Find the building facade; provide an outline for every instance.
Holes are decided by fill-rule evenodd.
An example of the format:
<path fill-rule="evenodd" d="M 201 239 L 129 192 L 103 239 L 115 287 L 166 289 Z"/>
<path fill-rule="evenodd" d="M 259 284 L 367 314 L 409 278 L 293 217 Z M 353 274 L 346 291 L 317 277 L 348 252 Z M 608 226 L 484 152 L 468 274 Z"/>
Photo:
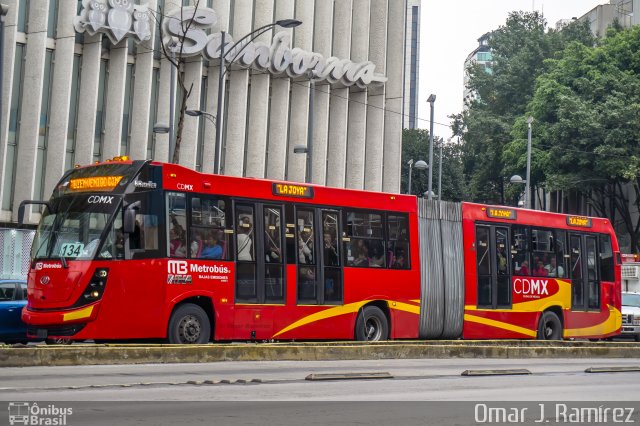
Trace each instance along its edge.
<path fill-rule="evenodd" d="M 417 128 L 418 114 L 419 75 L 420 49 L 420 30 L 421 0 L 407 0 L 406 19 L 405 50 L 405 68 L 404 95 L 403 114 L 404 128 L 413 129 Z"/>
<path fill-rule="evenodd" d="M 169 135 L 153 132 L 156 123 L 169 123 L 171 64 L 163 51 L 161 39 L 169 37 L 155 22 L 161 15 L 170 20 L 186 5 L 214 11 L 215 18 L 201 29 L 211 40 L 224 30 L 233 41 L 268 23 L 293 18 L 303 22 L 294 29 L 275 28 L 261 35 L 252 42 L 273 48 L 277 40 L 291 41 L 281 51 L 293 58 L 288 70 L 274 70 L 278 66 L 227 65 L 222 143 L 221 170 L 222 174 L 304 182 L 306 155 L 293 152 L 296 145 L 307 145 L 310 104 L 310 73 L 292 72 L 297 63 L 304 70 L 306 58 L 320 58 L 334 67 L 331 75 L 316 77 L 313 100 L 312 159 L 312 182 L 324 185 L 399 193 L 405 64 L 406 0 L 199 0 L 136 0 L 127 11 L 128 0 L 0 0 L 9 6 L 2 49 L 4 64 L 2 115 L 0 125 L 0 222 L 15 222 L 20 201 L 27 199 L 46 200 L 63 172 L 77 164 L 87 164 L 125 154 L 134 159 L 169 160 Z M 209 173 L 214 171 L 216 115 L 219 67 L 214 55 L 191 55 L 180 71 L 191 92 L 186 102 L 187 109 L 208 112 L 198 117 L 184 115 L 179 163 Z M 30 212 L 28 222 L 36 223 L 39 215 Z M 150 38 L 139 41 L 148 30 Z M 138 13 L 148 8 L 146 17 Z"/>
<path fill-rule="evenodd" d="M 470 104 L 476 97 L 476 93 L 470 88 L 469 83 L 470 78 L 468 70 L 474 65 L 482 65 L 487 72 L 491 73 L 492 61 L 492 55 L 489 43 L 491 33 L 488 32 L 482 35 L 478 40 L 478 46 L 469 54 L 465 60 L 464 64 L 463 99 L 463 108 L 466 110 Z"/>

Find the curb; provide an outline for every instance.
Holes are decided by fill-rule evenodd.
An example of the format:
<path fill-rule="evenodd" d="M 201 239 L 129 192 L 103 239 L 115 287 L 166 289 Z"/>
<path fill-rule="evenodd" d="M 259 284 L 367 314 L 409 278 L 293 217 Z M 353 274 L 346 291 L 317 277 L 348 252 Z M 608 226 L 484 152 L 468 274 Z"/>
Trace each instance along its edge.
<path fill-rule="evenodd" d="M 163 363 L 196 363 L 230 361 L 275 361 L 280 360 L 297 361 L 353 360 L 447 358 L 498 358 L 502 359 L 555 358 L 639 358 L 640 346 L 632 344 L 609 345 L 598 343 L 587 345 L 575 345 L 571 342 L 556 342 L 555 347 L 547 344 L 514 346 L 509 342 L 491 343 L 465 342 L 386 342 L 374 344 L 360 344 L 352 342 L 324 342 L 319 344 L 305 343 L 272 344 L 268 343 L 260 344 L 245 343 L 241 344 L 175 345 L 89 345 L 0 347 L 0 367 L 101 365 Z"/>

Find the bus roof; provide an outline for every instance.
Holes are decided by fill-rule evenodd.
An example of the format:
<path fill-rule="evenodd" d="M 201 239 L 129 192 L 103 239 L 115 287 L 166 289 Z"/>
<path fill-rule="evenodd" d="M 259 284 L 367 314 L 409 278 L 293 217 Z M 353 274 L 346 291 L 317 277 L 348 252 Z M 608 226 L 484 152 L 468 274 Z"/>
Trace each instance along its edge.
<path fill-rule="evenodd" d="M 358 208 L 408 212 L 417 212 L 417 200 L 416 196 L 360 190 L 329 187 L 311 184 L 256 178 L 239 177 L 201 173 L 176 164 L 153 162 L 150 164 L 163 167 L 163 189 L 183 192 L 206 193 L 244 198 L 255 198 L 266 200 L 283 201 Z"/>
<path fill-rule="evenodd" d="M 463 219 L 483 221 L 490 221 L 511 222 L 521 224 L 555 228 L 568 229 L 605 233 L 610 234 L 614 233 L 609 219 L 604 218 L 574 215 L 511 207 L 507 206 L 501 206 L 463 202 Z"/>

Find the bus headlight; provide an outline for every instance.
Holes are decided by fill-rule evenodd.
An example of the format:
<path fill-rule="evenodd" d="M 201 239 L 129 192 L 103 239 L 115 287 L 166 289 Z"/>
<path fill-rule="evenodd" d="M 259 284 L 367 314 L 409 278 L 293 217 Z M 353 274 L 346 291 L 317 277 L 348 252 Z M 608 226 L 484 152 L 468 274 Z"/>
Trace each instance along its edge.
<path fill-rule="evenodd" d="M 108 268 L 97 268 L 79 300 L 75 304 L 74 306 L 82 306 L 91 303 L 100 299 L 103 295 L 107 280 L 108 276 Z"/>

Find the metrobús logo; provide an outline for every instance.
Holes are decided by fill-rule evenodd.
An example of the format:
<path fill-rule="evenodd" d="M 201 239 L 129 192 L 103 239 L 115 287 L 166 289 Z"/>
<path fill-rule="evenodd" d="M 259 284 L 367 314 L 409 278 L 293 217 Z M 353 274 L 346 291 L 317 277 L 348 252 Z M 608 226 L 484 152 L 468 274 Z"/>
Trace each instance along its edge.
<path fill-rule="evenodd" d="M 62 265 L 59 263 L 50 264 L 46 263 L 38 262 L 35 265 L 35 270 L 52 269 L 61 269 Z"/>
<path fill-rule="evenodd" d="M 195 273 L 221 273 L 226 274 L 231 272 L 227 266 L 219 265 L 204 265 L 190 264 L 190 272 Z"/>
<path fill-rule="evenodd" d="M 224 282 L 228 281 L 229 277 L 227 276 L 232 272 L 229 267 L 222 265 L 215 264 L 213 265 L 189 263 L 187 261 L 175 260 L 168 261 L 167 278 L 167 284 L 193 284 L 193 278 L 192 274 L 198 274 L 197 279 L 209 279 L 220 280 Z M 201 274 L 211 274 L 209 275 L 199 275 Z M 219 274 L 217 275 L 210 275 L 212 274 Z"/>
<path fill-rule="evenodd" d="M 188 263 L 185 261 L 180 261 L 170 260 L 168 263 L 168 269 L 167 284 L 192 284 L 192 276 L 188 274 Z"/>
<path fill-rule="evenodd" d="M 11 402 L 8 404 L 9 420 L 10 425 L 20 424 L 27 425 L 59 426 L 67 424 L 67 418 L 73 414 L 73 408 L 69 407 L 61 407 L 54 404 L 48 404 L 45 406 L 39 406 L 36 402 L 32 403 L 24 402 Z"/>

